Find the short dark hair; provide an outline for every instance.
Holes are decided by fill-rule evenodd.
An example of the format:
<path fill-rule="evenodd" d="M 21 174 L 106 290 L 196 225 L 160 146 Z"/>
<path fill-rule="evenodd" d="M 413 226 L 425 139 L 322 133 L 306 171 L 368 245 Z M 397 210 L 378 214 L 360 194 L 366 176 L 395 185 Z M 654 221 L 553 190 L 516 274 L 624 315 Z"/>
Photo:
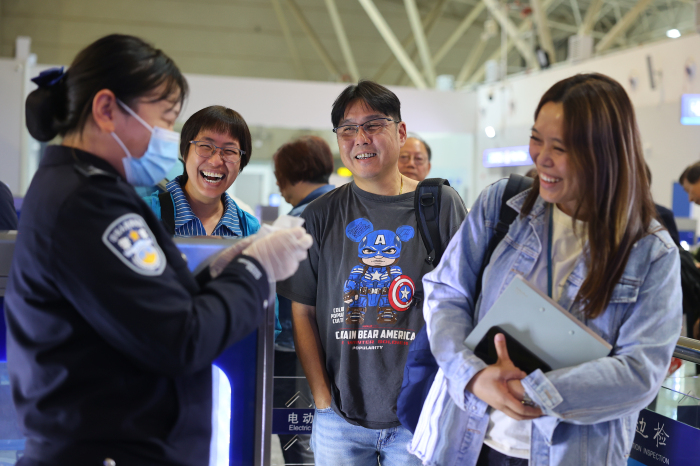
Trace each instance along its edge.
<path fill-rule="evenodd" d="M 189 152 L 190 141 L 195 139 L 202 130 L 207 130 L 228 135 L 238 140 L 241 150 L 245 152 L 241 157 L 239 171 L 242 171 L 249 161 L 251 157 L 252 149 L 251 134 L 245 121 L 239 113 L 229 108 L 216 105 L 218 106 L 210 106 L 200 110 L 190 116 L 183 126 L 180 139 L 180 153 L 185 163 Z M 180 182 L 184 185 L 187 180 L 186 165 Z"/>
<path fill-rule="evenodd" d="M 279 184 L 283 189 L 288 183 L 293 185 L 301 181 L 313 183 L 322 183 L 327 184 L 334 168 L 332 152 L 326 141 L 317 136 L 304 136 L 281 146 L 273 156 L 275 175 Z"/>
<path fill-rule="evenodd" d="M 357 100 L 361 100 L 374 110 L 401 122 L 400 106 L 400 102 L 397 96 L 391 91 L 385 87 L 372 81 L 366 80 L 361 80 L 357 84 L 350 85 L 344 89 L 334 102 L 331 114 L 333 127 L 337 127 L 345 115 L 346 110 L 349 105 Z"/>
<path fill-rule="evenodd" d="M 691 184 L 697 183 L 700 179 L 700 162 L 696 162 L 685 169 L 681 175 L 679 179 L 679 183 L 683 184 L 684 180 L 686 180 Z"/>
<path fill-rule="evenodd" d="M 187 82 L 174 62 L 163 52 L 137 37 L 127 35 L 113 34 L 99 39 L 88 46 L 77 55 L 63 77 L 53 85 L 40 87 L 29 94 L 25 102 L 27 127 L 32 137 L 40 141 L 48 141 L 59 135 L 63 136 L 74 131 L 82 131 L 92 112 L 92 100 L 101 89 L 108 89 L 127 106 L 131 106 L 136 99 L 147 96 L 163 87 L 151 101 L 155 102 L 167 99 L 177 93 L 177 100 L 172 104 L 183 103 L 188 91 Z"/>
<path fill-rule="evenodd" d="M 412 138 L 417 140 L 423 144 L 426 150 L 428 157 L 429 161 L 431 161 L 431 156 L 432 154 L 431 149 L 427 142 L 417 135 L 415 134 L 410 133 L 407 135 L 407 139 Z"/>

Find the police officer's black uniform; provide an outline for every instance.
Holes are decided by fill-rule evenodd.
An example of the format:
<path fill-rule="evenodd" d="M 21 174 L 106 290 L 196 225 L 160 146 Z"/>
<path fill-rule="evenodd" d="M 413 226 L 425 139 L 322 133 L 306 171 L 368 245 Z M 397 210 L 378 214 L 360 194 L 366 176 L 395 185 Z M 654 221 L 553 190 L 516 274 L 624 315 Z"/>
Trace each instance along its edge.
<path fill-rule="evenodd" d="M 251 332 L 261 321 L 263 305 L 270 290 L 262 266 L 253 258 L 229 264 L 220 277 L 200 287 L 191 275 L 181 254 L 150 209 L 106 161 L 85 152 L 61 146 L 49 146 L 25 198 L 5 304 L 8 328 L 8 361 L 15 404 L 27 441 L 24 459 L 18 464 L 85 465 L 100 466 L 106 458 L 113 458 L 118 466 L 161 465 L 208 465 L 211 430 L 211 363 L 222 350 Z"/>
<path fill-rule="evenodd" d="M 0 182 L 0 231 L 5 230 L 16 230 L 18 221 L 17 213 L 14 206 L 14 200 L 11 190 L 2 182 Z"/>

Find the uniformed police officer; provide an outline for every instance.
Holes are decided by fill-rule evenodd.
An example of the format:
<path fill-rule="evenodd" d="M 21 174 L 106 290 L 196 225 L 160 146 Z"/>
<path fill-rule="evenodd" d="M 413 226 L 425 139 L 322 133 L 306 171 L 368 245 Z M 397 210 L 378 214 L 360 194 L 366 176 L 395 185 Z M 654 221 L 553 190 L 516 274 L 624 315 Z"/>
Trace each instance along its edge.
<path fill-rule="evenodd" d="M 27 123 L 31 134 L 42 142 L 63 135 L 62 145 L 48 147 L 25 198 L 5 302 L 8 327 L 8 361 L 15 404 L 26 439 L 26 452 L 19 465 L 179 465 L 208 465 L 211 430 L 211 363 L 223 350 L 258 327 L 273 282 L 292 275 L 312 241 L 301 228 L 279 231 L 252 243 L 205 284 L 194 280 L 173 241 L 131 185 L 152 185 L 159 181 L 177 159 L 178 134 L 171 131 L 187 92 L 187 83 L 171 58 L 136 37 L 112 34 L 97 41 L 79 53 L 67 72 L 52 69 L 34 80 L 40 87 L 27 98 Z"/>

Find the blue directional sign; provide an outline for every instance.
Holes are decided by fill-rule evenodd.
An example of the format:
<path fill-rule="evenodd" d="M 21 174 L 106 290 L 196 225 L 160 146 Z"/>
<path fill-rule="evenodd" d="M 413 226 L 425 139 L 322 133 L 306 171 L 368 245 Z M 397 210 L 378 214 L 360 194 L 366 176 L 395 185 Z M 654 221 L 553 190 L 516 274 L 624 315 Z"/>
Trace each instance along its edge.
<path fill-rule="evenodd" d="M 672 465 L 695 466 L 700 465 L 700 457 L 695 446 L 700 445 L 700 430 L 646 409 L 641 412 L 637 422 L 636 431 L 628 466 L 651 466 Z"/>
<path fill-rule="evenodd" d="M 272 429 L 274 434 L 311 434 L 314 413 L 314 409 L 298 408 L 274 408 L 273 411 Z"/>

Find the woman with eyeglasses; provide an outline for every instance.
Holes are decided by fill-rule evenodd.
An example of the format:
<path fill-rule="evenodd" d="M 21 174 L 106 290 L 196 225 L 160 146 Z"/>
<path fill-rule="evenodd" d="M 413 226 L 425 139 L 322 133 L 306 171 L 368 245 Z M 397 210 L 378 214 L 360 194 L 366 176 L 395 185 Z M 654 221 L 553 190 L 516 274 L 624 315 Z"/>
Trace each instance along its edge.
<path fill-rule="evenodd" d="M 8 367 L 14 402 L 26 446 L 18 465 L 127 466 L 199 466 L 208 462 L 212 432 L 212 363 L 223 351 L 259 327 L 270 298 L 271 283 L 292 276 L 313 240 L 302 228 L 280 230 L 246 245 L 239 257 L 220 257 L 201 275 L 194 277 L 171 237 L 133 187 L 155 185 L 177 162 L 179 135 L 172 130 L 188 90 L 186 80 L 170 57 L 136 37 L 114 34 L 97 40 L 79 53 L 68 70 L 50 69 L 33 80 L 39 86 L 26 99 L 26 118 L 30 135 L 43 142 L 61 136 L 60 144 L 48 146 L 25 197 L 5 299 Z M 219 163 L 199 169 L 212 179 L 228 172 Z M 232 147 L 231 141 L 214 140 L 217 146 Z"/>
<path fill-rule="evenodd" d="M 144 199 L 161 221 L 166 230 L 172 235 L 181 237 L 210 236 L 225 238 L 245 237 L 256 233 L 260 228 L 259 221 L 236 204 L 227 191 L 250 160 L 252 148 L 250 131 L 243 117 L 234 110 L 221 106 L 210 106 L 196 112 L 183 125 L 180 141 L 180 153 L 185 165 L 183 174 L 170 181 L 166 186 L 166 192 L 156 192 Z M 275 338 L 282 332 L 276 301 Z"/>
<path fill-rule="evenodd" d="M 180 152 L 185 164 L 184 172 L 166 185 L 167 192 L 154 194 L 144 199 L 161 219 L 166 229 L 175 236 L 200 236 L 243 237 L 256 233 L 261 226 L 257 219 L 239 207 L 226 192 L 249 161 L 252 149 L 250 132 L 244 118 L 234 110 L 221 106 L 210 106 L 193 114 L 183 125 L 180 142 Z"/>

